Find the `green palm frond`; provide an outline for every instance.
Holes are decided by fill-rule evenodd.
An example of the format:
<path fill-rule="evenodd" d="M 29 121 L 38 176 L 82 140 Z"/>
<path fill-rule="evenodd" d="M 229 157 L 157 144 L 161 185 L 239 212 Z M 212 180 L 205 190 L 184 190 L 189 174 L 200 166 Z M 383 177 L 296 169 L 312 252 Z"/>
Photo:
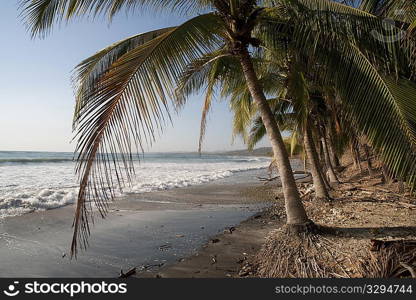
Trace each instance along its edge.
<path fill-rule="evenodd" d="M 287 90 L 282 88 L 277 98 L 268 99 L 269 105 L 271 106 L 273 114 L 278 124 L 281 131 L 289 130 L 290 131 L 295 131 L 297 127 L 297 116 L 296 112 L 294 112 L 292 103 L 291 101 L 281 100 L 287 96 Z M 266 135 L 266 129 L 264 125 L 260 116 L 255 116 L 257 117 L 252 118 L 252 121 L 249 135 L 246 142 L 249 150 L 254 149 L 255 145 L 261 141 Z"/>
<path fill-rule="evenodd" d="M 50 32 L 54 24 L 59 24 L 63 21 L 67 22 L 73 19 L 90 16 L 95 17 L 101 15 L 105 16 L 110 20 L 118 13 L 123 10 L 130 12 L 142 12 L 150 9 L 156 11 L 165 11 L 191 14 L 207 12 L 212 6 L 212 0 L 111 0 L 92 0 L 88 1 L 82 0 L 19 0 L 22 14 L 33 36 L 44 36 Z"/>
<path fill-rule="evenodd" d="M 207 54 L 191 63 L 182 74 L 176 90 L 176 99 L 179 107 L 181 106 L 188 97 L 193 94 L 204 89 L 205 89 L 205 95 L 201 119 L 198 152 L 201 153 L 202 149 L 202 145 L 205 134 L 207 123 L 207 117 L 212 104 L 212 100 L 215 95 L 217 88 L 226 81 L 226 78 L 235 78 L 234 74 L 241 78 L 241 70 L 238 65 L 236 58 L 232 57 L 223 47 L 215 51 Z"/>
<path fill-rule="evenodd" d="M 80 65 L 78 78 L 82 91 L 78 94 L 79 110 L 76 119 L 76 135 L 78 139 L 76 150 L 78 154 L 76 170 L 80 177 L 80 187 L 74 224 L 74 236 L 71 250 L 76 254 L 79 240 L 82 248 L 86 246 L 89 233 L 89 222 L 92 217 L 89 207 L 93 201 L 101 215 L 106 215 L 108 202 L 114 195 L 113 191 L 115 184 L 124 185 L 124 177 L 129 182 L 134 174 L 132 154 L 137 149 L 142 149 L 144 142 L 151 143 L 155 138 L 155 132 L 160 131 L 169 115 L 169 98 L 174 99 L 175 87 L 186 66 L 206 53 L 213 51 L 221 46 L 221 25 L 218 21 L 218 17 L 212 14 L 205 14 L 194 18 L 179 26 L 171 29 L 125 53 L 113 61 L 113 56 L 107 54 L 100 63 L 110 65 L 107 69 L 96 73 L 91 81 L 89 72 L 84 73 L 84 64 Z"/>
<path fill-rule="evenodd" d="M 416 28 L 416 18 L 410 25 L 408 29 L 410 32 L 414 32 Z"/>
<path fill-rule="evenodd" d="M 253 117 L 255 116 L 257 111 L 256 107 L 253 103 L 251 96 L 248 94 L 243 95 L 235 95 L 231 96 L 230 103 L 230 108 L 233 113 L 233 125 L 232 136 L 233 140 L 238 136 L 242 137 L 243 141 L 247 143 L 248 139 L 248 134 L 247 130 L 252 121 Z"/>
<path fill-rule="evenodd" d="M 360 5 L 360 9 L 367 11 L 373 14 L 381 16 L 390 18 L 394 20 L 398 20 L 410 23 L 416 19 L 416 3 L 411 0 L 362 0 Z"/>
<path fill-rule="evenodd" d="M 304 132 L 310 110 L 310 99 L 309 90 L 303 73 L 300 68 L 298 64 L 293 64 L 292 69 L 288 76 L 288 92 L 291 96 L 293 109 L 296 114 L 297 124 L 300 132 Z"/>
<path fill-rule="evenodd" d="M 416 84 L 406 80 L 398 80 L 381 74 L 357 47 L 351 45 L 345 47 L 342 53 L 327 53 L 322 55 L 327 67 L 326 80 L 333 82 L 341 97 L 344 109 L 360 131 L 366 135 L 371 144 L 381 155 L 384 161 L 398 177 L 408 182 L 410 186 L 415 186 L 416 158 Z M 340 63 L 345 68 L 339 69 Z"/>
<path fill-rule="evenodd" d="M 182 76 L 178 87 L 176 93 L 179 104 L 190 95 L 205 89 L 205 98 L 202 112 L 200 136 L 199 151 L 201 151 L 201 147 L 205 131 L 207 114 L 210 108 L 214 90 L 219 90 L 221 98 L 230 98 L 230 108 L 234 112 L 233 123 L 233 139 L 240 134 L 246 140 L 247 134 L 246 130 L 255 113 L 256 109 L 251 99 L 250 93 L 247 87 L 238 59 L 230 54 L 225 47 L 216 51 L 208 54 L 193 62 L 187 69 Z M 259 80 L 263 87 L 265 92 L 269 94 L 276 94 L 280 88 L 282 79 L 281 75 L 272 72 L 268 72 L 277 62 L 267 61 L 256 55 L 254 62 L 259 71 Z"/>
<path fill-rule="evenodd" d="M 297 43 L 292 47 L 307 48 L 310 56 L 324 48 L 336 47 L 337 43 L 354 43 L 363 51 L 368 51 L 379 65 L 388 70 L 403 70 L 406 74 L 414 73 L 416 69 L 416 39 L 402 39 L 405 33 L 401 28 L 386 22 L 381 18 L 349 6 L 326 0 L 279 0 L 277 7 L 263 10 L 259 17 L 261 19 L 256 34 L 269 49 L 274 49 L 284 40 L 288 42 Z"/>
<path fill-rule="evenodd" d="M 266 129 L 262 121 L 261 117 L 257 117 L 253 122 L 248 139 L 247 146 L 249 150 L 253 150 L 256 144 L 258 144 L 266 135 L 267 134 Z"/>
<path fill-rule="evenodd" d="M 167 33 L 175 28 L 166 28 L 140 34 L 127 38 L 112 45 L 98 52 L 94 55 L 81 62 L 76 68 L 76 74 L 74 78 L 74 87 L 77 92 L 77 98 L 74 116 L 75 116 L 79 116 L 81 107 L 85 107 L 84 99 L 88 98 L 87 96 L 91 91 L 87 89 L 93 88 L 99 80 L 103 73 L 107 71 L 115 61 L 130 51 L 154 39 L 162 34 Z M 77 118 L 74 117 L 74 126 L 77 122 Z"/>
<path fill-rule="evenodd" d="M 202 146 L 206 131 L 208 114 L 211 108 L 212 104 L 213 97 L 214 97 L 216 81 L 215 78 L 215 74 L 211 74 L 207 89 L 205 93 L 204 104 L 203 104 L 201 120 L 200 125 L 200 131 L 198 147 L 198 152 L 201 153 L 202 151 Z"/>
<path fill-rule="evenodd" d="M 236 73 L 239 74 L 241 70 L 237 64 L 237 60 L 229 54 L 223 46 L 221 48 L 211 53 L 209 53 L 191 62 L 187 67 L 181 76 L 176 91 L 176 98 L 179 103 L 181 103 L 191 95 L 205 89 L 210 85 L 220 84 L 222 78 L 224 78 L 237 68 Z"/>
<path fill-rule="evenodd" d="M 385 33 L 383 19 L 355 9 L 324 0 L 296 1 L 289 2 L 301 5 L 289 6 L 286 1 L 278 1 L 281 7 L 264 11 L 262 15 L 265 19 L 261 25 L 258 34 L 270 50 L 283 41 L 287 43 L 289 48 L 300 56 L 304 64 L 304 68 L 313 72 L 316 80 L 325 75 L 324 85 L 334 84 L 336 89 L 341 95 L 343 107 L 348 113 L 349 120 L 355 124 L 362 134 L 366 134 L 375 148 L 399 178 L 405 179 L 411 186 L 415 187 L 415 167 L 416 163 L 415 152 L 415 122 L 416 115 L 414 109 L 416 104 L 414 85 L 409 81 L 398 79 L 410 75 L 415 66 L 414 40 L 401 41 L 388 36 L 385 41 L 373 37 L 374 30 Z M 395 33 L 401 33 L 401 29 L 390 24 L 389 31 Z M 286 11 L 284 16 L 278 16 L 282 11 Z M 314 9 L 305 11 L 305 6 Z"/>

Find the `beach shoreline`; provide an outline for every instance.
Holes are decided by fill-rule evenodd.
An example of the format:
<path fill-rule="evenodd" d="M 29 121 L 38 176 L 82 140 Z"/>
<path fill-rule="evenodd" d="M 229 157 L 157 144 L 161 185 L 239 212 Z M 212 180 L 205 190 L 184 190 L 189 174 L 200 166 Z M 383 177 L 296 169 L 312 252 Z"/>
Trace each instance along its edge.
<path fill-rule="evenodd" d="M 283 200 L 281 199 L 273 205 L 262 210 L 242 222 L 234 227 L 225 228 L 222 233 L 213 236 L 192 255 L 178 260 L 174 264 L 153 268 L 138 269 L 133 276 L 139 278 L 233 278 L 244 277 L 252 275 L 250 267 L 255 256 L 261 249 L 270 233 L 284 224 L 283 217 L 284 213 Z"/>
<path fill-rule="evenodd" d="M 414 254 L 416 235 L 416 198 L 408 192 L 400 192 L 400 183 L 385 184 L 379 167 L 372 175 L 355 169 L 348 157 L 342 162 L 346 167 L 338 173 L 341 183 L 331 190 L 332 201 L 318 202 L 313 195 L 306 193 L 313 184 L 309 183 L 297 185 L 302 195 L 302 201 L 309 216 L 317 225 L 320 232 L 308 240 L 311 246 L 305 246 L 309 260 L 315 262 L 325 273 L 310 275 L 310 277 L 361 278 L 396 277 L 414 277 L 413 269 L 404 267 L 400 262 L 407 259 L 409 265 L 414 264 Z M 156 269 L 139 272 L 134 276 L 141 278 L 252 278 L 286 277 L 277 271 L 276 262 L 288 259 L 287 252 L 281 252 L 281 247 L 292 247 L 300 241 L 295 238 L 295 244 L 291 243 L 291 238 L 285 230 L 286 218 L 283 195 L 280 195 L 274 182 L 258 188 L 260 194 L 268 189 L 276 194 L 271 205 L 233 228 L 229 228 L 209 239 L 195 254 L 173 264 Z M 314 249 L 322 250 L 315 253 Z"/>
<path fill-rule="evenodd" d="M 0 223 L 0 256 L 2 260 L 0 267 L 2 277 L 117 277 L 121 270 L 127 270 L 135 267 L 139 270 L 151 266 L 164 267 L 197 253 L 198 249 L 217 234 L 223 232 L 224 228 L 234 227 L 253 215 L 261 211 L 275 199 L 275 188 L 264 188 L 263 183 L 258 181 L 257 176 L 267 176 L 267 171 L 264 169 L 237 173 L 230 177 L 204 184 L 161 191 L 129 195 L 111 205 L 109 216 L 104 220 L 96 219 L 96 224 L 92 228 L 90 247 L 87 251 L 81 251 L 76 260 L 69 260 L 69 244 L 72 232 L 71 228 L 74 206 L 69 206 L 3 219 Z"/>

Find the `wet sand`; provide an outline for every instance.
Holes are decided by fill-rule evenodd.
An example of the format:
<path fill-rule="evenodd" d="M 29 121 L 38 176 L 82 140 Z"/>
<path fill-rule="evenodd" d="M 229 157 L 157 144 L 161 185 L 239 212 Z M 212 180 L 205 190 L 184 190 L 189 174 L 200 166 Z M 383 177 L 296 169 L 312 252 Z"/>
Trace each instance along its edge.
<path fill-rule="evenodd" d="M 284 212 L 283 201 L 280 197 L 273 209 L 267 209 L 252 216 L 235 227 L 228 228 L 221 233 L 214 236 L 199 249 L 198 252 L 175 263 L 157 268 L 139 271 L 135 276 L 141 278 L 212 278 L 245 277 L 251 275 L 250 264 L 254 256 L 265 242 L 267 237 L 271 231 L 282 226 L 284 222 L 283 217 Z M 280 211 L 282 214 L 275 214 Z"/>
<path fill-rule="evenodd" d="M 68 251 L 71 234 L 71 228 L 74 206 L 69 206 L 57 209 L 0 220 L 0 276 L 5 277 L 117 277 L 121 269 L 125 271 L 133 267 L 140 269 L 149 269 L 171 265 L 177 261 L 196 253 L 198 249 L 213 236 L 221 232 L 227 227 L 234 226 L 263 209 L 274 196 L 268 192 L 261 192 L 263 184 L 256 179 L 257 176 L 266 176 L 266 170 L 258 170 L 239 173 L 224 179 L 201 185 L 129 196 L 113 204 L 106 220 L 96 219 L 96 223 L 93 227 L 88 251 L 79 253 L 77 260 L 70 260 Z"/>

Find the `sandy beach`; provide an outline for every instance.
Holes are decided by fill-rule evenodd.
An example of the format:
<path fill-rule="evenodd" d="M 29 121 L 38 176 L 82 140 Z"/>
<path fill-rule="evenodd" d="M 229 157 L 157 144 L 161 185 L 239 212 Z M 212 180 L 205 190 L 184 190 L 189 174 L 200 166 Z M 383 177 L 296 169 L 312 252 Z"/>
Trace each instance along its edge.
<path fill-rule="evenodd" d="M 415 257 L 416 219 L 416 199 L 409 194 L 397 192 L 401 189 L 398 183 L 391 184 L 387 190 L 384 186 L 379 172 L 372 175 L 355 170 L 347 157 L 343 164 L 347 166 L 340 174 L 342 183 L 330 193 L 335 198 L 331 201 L 318 203 L 306 191 L 311 187 L 308 183 L 298 185 L 304 195 L 303 202 L 309 215 L 321 228 L 323 238 L 311 242 L 320 252 L 309 249 L 308 255 L 320 264 L 321 268 L 332 269 L 332 273 L 326 273 L 325 277 L 349 278 L 376 277 L 414 277 L 412 268 L 403 268 L 403 261 L 413 261 Z M 272 270 L 276 263 L 288 257 L 279 257 L 280 253 L 272 251 L 289 240 L 284 230 L 286 219 L 283 196 L 272 182 L 264 186 L 251 187 L 251 191 L 260 195 L 266 195 L 273 199 L 270 206 L 241 223 L 237 226 L 214 236 L 200 248 L 198 252 L 172 265 L 163 266 L 159 269 L 147 270 L 138 273 L 136 277 L 187 278 L 211 278 L 280 277 L 268 275 L 264 270 Z M 385 263 L 388 257 L 390 263 Z"/>
<path fill-rule="evenodd" d="M 77 259 L 69 260 L 69 247 L 74 206 L 69 206 L 0 220 L 0 273 L 2 277 L 118 277 L 121 269 L 125 271 L 135 267 L 139 270 L 154 270 L 174 263 L 192 255 L 213 236 L 237 224 L 264 209 L 274 197 L 274 192 L 267 189 L 258 190 L 264 185 L 258 181 L 257 176 L 266 176 L 266 170 L 258 170 L 237 173 L 230 177 L 200 185 L 128 196 L 114 203 L 106 220 L 96 219 L 88 250 L 80 252 Z"/>

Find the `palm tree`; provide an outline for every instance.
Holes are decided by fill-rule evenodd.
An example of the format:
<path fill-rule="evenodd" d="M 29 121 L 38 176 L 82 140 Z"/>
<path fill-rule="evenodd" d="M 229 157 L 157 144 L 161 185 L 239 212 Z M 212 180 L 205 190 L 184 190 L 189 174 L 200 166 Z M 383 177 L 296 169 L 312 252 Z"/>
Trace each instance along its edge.
<path fill-rule="evenodd" d="M 136 35 L 109 46 L 79 64 L 76 70 L 77 99 L 74 120 L 74 127 L 78 141 L 76 149 L 77 157 L 77 173 L 81 179 L 74 222 L 74 234 L 71 249 L 75 255 L 79 245 L 85 247 L 90 233 L 89 222 L 92 217 L 91 203 L 95 203 L 102 217 L 106 214 L 109 200 L 114 197 L 113 187 L 116 182 L 121 185 L 133 176 L 132 152 L 155 140 L 155 133 L 161 130 L 168 120 L 172 106 L 178 108 L 185 102 L 178 101 L 175 92 L 175 87 L 188 66 L 208 53 L 223 51 L 238 60 L 248 89 L 261 117 L 271 143 L 281 178 L 289 228 L 306 229 L 310 223 L 299 196 L 286 150 L 277 124 L 267 101 L 253 63 L 251 52 L 261 45 L 273 48 L 286 43 L 288 36 L 295 38 L 294 46 L 316 58 L 326 61 L 326 65 L 356 63 L 354 71 L 369 72 L 365 58 L 355 51 L 357 42 L 366 40 L 365 47 L 378 50 L 378 55 L 391 58 L 391 53 L 395 53 L 394 61 L 403 62 L 402 57 L 407 57 L 400 45 L 394 43 L 387 47 L 368 38 L 371 30 L 383 28 L 381 20 L 368 13 L 328 0 L 278 0 L 274 1 L 234 0 L 100 0 L 93 1 L 73 0 L 21 0 L 23 14 L 34 36 L 48 34 L 55 23 L 89 15 L 107 15 L 110 19 L 122 10 L 136 12 L 145 9 L 165 10 L 175 13 L 191 12 L 198 15 L 177 26 Z M 342 50 L 350 56 L 338 57 L 332 52 Z M 317 42 L 326 47 L 323 51 L 314 49 Z M 342 75 L 347 77 L 352 75 L 345 70 Z M 403 133 L 403 143 L 407 142 L 407 135 Z M 333 45 L 334 40 L 343 42 L 338 45 Z M 400 121 L 398 127 L 407 125 Z M 339 75 L 337 79 L 346 80 Z"/>
<path fill-rule="evenodd" d="M 414 1 L 402 0 L 361 0 L 360 7 L 363 10 L 370 12 L 374 14 L 393 19 L 393 20 L 403 22 L 402 25 L 411 32 L 415 29 L 416 21 L 416 4 Z"/>
<path fill-rule="evenodd" d="M 351 85 L 349 80 L 339 80 L 334 82 L 333 78 L 319 79 L 319 75 L 310 74 L 309 78 L 314 78 L 318 85 L 324 83 L 337 86 L 330 88 L 341 91 L 345 98 L 335 97 L 333 91 L 326 96 L 327 102 L 321 107 L 329 107 L 330 115 L 321 114 L 317 128 L 321 129 L 319 135 L 325 155 L 324 159 L 329 173 L 331 182 L 339 182 L 332 166 L 332 161 L 336 161 L 334 154 L 333 138 L 329 133 L 332 123 L 340 123 L 338 113 L 345 119 L 344 125 L 353 124 L 346 127 L 349 135 L 342 136 L 341 141 L 345 146 L 345 140 L 355 140 L 353 135 L 358 130 L 379 132 L 378 141 L 386 145 L 377 149 L 383 153 L 384 148 L 394 149 L 397 154 L 402 151 L 402 142 L 395 144 L 391 138 L 382 140 L 380 135 L 386 132 L 396 132 L 412 130 L 412 125 L 403 120 L 407 129 L 401 129 L 392 124 L 394 128 L 383 131 L 378 130 L 383 121 L 374 119 L 371 114 L 367 114 L 364 123 L 361 119 L 360 124 L 365 124 L 365 130 L 357 124 L 357 120 L 367 113 L 366 106 L 376 101 L 381 109 L 378 115 L 384 115 L 398 114 L 396 118 L 400 120 L 404 114 L 415 117 L 410 106 L 406 108 L 400 104 L 403 99 L 401 93 L 397 93 L 398 89 L 406 90 L 409 96 L 414 87 L 403 88 L 402 84 L 386 83 L 388 79 L 383 71 L 379 70 L 375 62 L 367 61 L 363 64 L 359 63 L 357 67 L 365 66 L 369 70 L 364 74 L 358 67 L 356 77 L 367 76 L 361 79 L 368 92 L 364 94 L 362 85 Z M 225 97 L 230 96 L 231 108 L 235 112 L 234 127 L 235 132 L 242 135 L 251 147 L 265 135 L 266 131 L 260 119 L 256 120 L 251 138 L 247 138 L 247 128 L 256 112 L 251 100 L 247 87 L 239 75 L 240 71 L 235 60 L 220 53 L 213 53 L 193 63 L 182 79 L 180 88 L 181 92 L 189 93 L 195 89 L 200 89 L 206 82 L 210 97 L 216 85 L 221 86 L 221 96 Z M 310 119 L 309 95 L 302 72 L 293 67 L 288 67 L 287 54 L 281 56 L 264 52 L 262 57 L 255 57 L 257 72 L 260 81 L 266 94 L 276 97 L 283 102 L 273 110 L 275 116 L 281 129 L 285 128 L 285 124 L 281 122 L 281 116 L 293 115 L 293 110 L 299 114 L 297 127 L 302 128 L 311 128 L 313 124 Z M 327 198 L 327 192 L 323 183 L 324 179 L 318 170 L 322 168 L 317 163 L 311 162 L 313 167 L 312 171 L 318 198 Z M 294 46 L 291 51 L 290 63 L 295 66 L 296 57 L 303 54 Z M 291 108 L 288 113 L 287 91 L 285 85 L 291 85 L 291 106 L 295 105 L 297 109 Z M 330 63 L 325 65 L 333 74 L 339 69 L 338 65 Z M 360 101 L 354 105 L 361 105 L 362 110 L 351 111 L 351 101 Z M 271 107 L 276 106 L 276 99 L 268 100 Z M 367 54 L 355 48 L 358 54 L 364 58 Z M 340 51 L 334 55 L 351 55 Z M 409 157 L 409 164 L 414 164 L 414 158 Z M 307 132 L 300 131 L 300 135 L 307 137 Z M 414 98 L 410 96 L 407 100 L 411 104 Z M 316 155 L 308 153 L 308 158 L 312 158 Z M 309 126 L 305 126 L 305 122 L 309 122 Z M 322 90 L 329 88 L 321 86 Z M 206 111 L 202 113 L 205 119 Z M 394 107 L 389 106 L 393 101 Z M 329 74 L 325 70 L 322 74 Z M 272 49 L 277 52 L 281 49 Z M 201 123 L 205 127 L 205 121 Z M 313 70 L 316 66 L 312 64 Z M 338 102 L 334 100 L 340 98 Z"/>

